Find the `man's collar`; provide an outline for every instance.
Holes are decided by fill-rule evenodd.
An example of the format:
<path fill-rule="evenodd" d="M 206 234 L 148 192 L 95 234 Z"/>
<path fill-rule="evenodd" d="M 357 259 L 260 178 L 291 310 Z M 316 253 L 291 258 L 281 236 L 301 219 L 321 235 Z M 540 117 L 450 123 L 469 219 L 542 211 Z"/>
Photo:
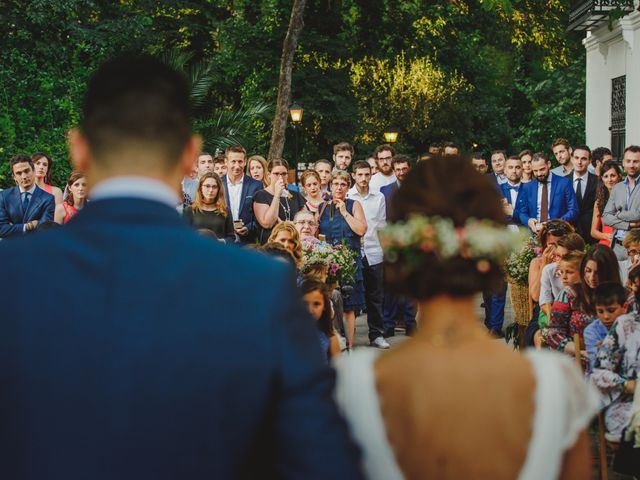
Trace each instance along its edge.
<path fill-rule="evenodd" d="M 160 202 L 165 204 L 173 208 L 181 202 L 175 190 L 171 188 L 168 184 L 162 181 L 142 176 L 120 176 L 106 179 L 94 186 L 90 193 L 90 199 L 94 201 L 106 199 L 121 198 L 138 198 Z"/>
<path fill-rule="evenodd" d="M 228 173 L 226 176 L 227 183 L 230 185 L 237 185 L 242 183 L 244 179 L 244 173 L 243 173 L 239 180 L 234 182 L 231 179 L 230 175 Z"/>
<path fill-rule="evenodd" d="M 583 178 L 588 177 L 588 170 L 586 171 L 581 175 L 577 174 L 574 169 L 573 173 L 574 177 L 574 181 L 579 178 Z"/>
<path fill-rule="evenodd" d="M 21 194 L 27 192 L 33 195 L 37 186 L 35 182 L 34 183 L 28 190 L 22 190 L 24 189 L 20 186 L 18 186 L 19 190 Z"/>
<path fill-rule="evenodd" d="M 515 183 L 515 184 L 511 182 L 511 181 L 507 179 L 507 184 L 510 186 L 514 187 L 518 187 L 523 183 L 521 182 Z"/>

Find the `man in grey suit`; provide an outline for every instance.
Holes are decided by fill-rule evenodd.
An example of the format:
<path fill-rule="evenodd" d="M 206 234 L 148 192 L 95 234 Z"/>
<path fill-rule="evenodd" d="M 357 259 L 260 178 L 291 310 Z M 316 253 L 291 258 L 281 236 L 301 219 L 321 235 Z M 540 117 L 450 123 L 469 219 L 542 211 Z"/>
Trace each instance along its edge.
<path fill-rule="evenodd" d="M 627 260 L 627 254 L 622 242 L 628 231 L 635 228 L 640 228 L 640 188 L 638 188 L 638 176 L 640 172 L 640 146 L 632 145 L 625 149 L 623 157 L 623 167 L 627 175 L 626 179 L 614 186 L 602 216 L 603 224 L 615 228 L 612 247 L 619 261 Z"/>

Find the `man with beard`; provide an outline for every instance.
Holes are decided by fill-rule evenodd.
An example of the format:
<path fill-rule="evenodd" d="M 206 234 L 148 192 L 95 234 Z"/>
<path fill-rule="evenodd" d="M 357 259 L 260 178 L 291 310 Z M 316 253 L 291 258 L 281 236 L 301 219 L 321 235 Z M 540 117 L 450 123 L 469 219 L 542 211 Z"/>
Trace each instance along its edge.
<path fill-rule="evenodd" d="M 533 155 L 532 164 L 533 180 L 522 185 L 518 197 L 513 217 L 529 227 L 533 233 L 538 234 L 546 222 L 553 219 L 558 219 L 573 223 L 578 215 L 578 210 L 575 193 L 569 179 L 550 172 L 551 163 L 545 154 L 539 152 Z"/>
<path fill-rule="evenodd" d="M 482 155 L 482 154 L 477 152 L 473 154 L 471 162 L 475 169 L 481 174 L 487 174 L 488 168 L 488 164 L 486 159 Z"/>
<path fill-rule="evenodd" d="M 572 154 L 572 150 L 567 140 L 563 138 L 557 138 L 552 145 L 552 150 L 555 157 L 559 164 L 557 168 L 552 169 L 551 173 L 560 176 L 566 176 L 570 174 L 572 169 L 571 158 Z"/>
<path fill-rule="evenodd" d="M 386 225 L 385 199 L 382 193 L 373 191 L 369 187 L 371 176 L 371 168 L 366 161 L 360 160 L 354 164 L 352 176 L 355 183 L 348 193 L 347 198 L 358 201 L 362 205 L 368 229 L 362 238 L 362 252 L 363 280 L 365 292 L 365 299 L 367 312 L 368 336 L 371 345 L 381 349 L 388 349 L 391 345 L 384 339 L 383 314 L 382 310 L 383 300 L 383 253 L 378 236 L 378 231 Z"/>
<path fill-rule="evenodd" d="M 378 167 L 378 173 L 372 176 L 370 184 L 370 188 L 374 191 L 380 191 L 381 188 L 392 183 L 396 182 L 396 177 L 393 171 L 392 163 L 395 153 L 394 149 L 388 144 L 382 144 L 377 147 L 374 152 L 373 155 L 376 160 Z"/>
<path fill-rule="evenodd" d="M 337 144 L 333 146 L 333 161 L 336 169 L 339 170 L 348 171 L 350 165 L 353 158 L 354 153 L 354 149 L 352 145 L 346 142 L 342 142 Z"/>
<path fill-rule="evenodd" d="M 632 145 L 624 149 L 623 160 L 623 167 L 627 175 L 626 179 L 613 187 L 602 217 L 604 225 L 615 228 L 614 237 L 612 241 L 612 247 L 619 261 L 627 260 L 627 250 L 622 246 L 622 242 L 629 230 L 640 227 L 640 189 L 636 188 L 640 171 L 640 146 Z"/>

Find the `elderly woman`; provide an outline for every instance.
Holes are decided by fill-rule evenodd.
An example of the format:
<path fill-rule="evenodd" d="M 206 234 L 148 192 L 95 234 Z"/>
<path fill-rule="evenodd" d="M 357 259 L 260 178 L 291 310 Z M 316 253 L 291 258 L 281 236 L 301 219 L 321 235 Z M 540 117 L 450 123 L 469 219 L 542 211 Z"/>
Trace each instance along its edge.
<path fill-rule="evenodd" d="M 327 242 L 333 245 L 344 244 L 356 254 L 356 268 L 355 283 L 351 286 L 354 290 L 344 299 L 344 317 L 348 346 L 351 348 L 355 331 L 355 312 L 364 308 L 364 293 L 361 256 L 361 237 L 367 232 L 367 225 L 362 206 L 358 201 L 345 198 L 352 179 L 346 171 L 336 171 L 330 180 L 332 200 L 324 202 L 320 207 L 319 214 L 319 232 L 325 236 Z M 342 285 L 343 289 L 347 285 Z"/>

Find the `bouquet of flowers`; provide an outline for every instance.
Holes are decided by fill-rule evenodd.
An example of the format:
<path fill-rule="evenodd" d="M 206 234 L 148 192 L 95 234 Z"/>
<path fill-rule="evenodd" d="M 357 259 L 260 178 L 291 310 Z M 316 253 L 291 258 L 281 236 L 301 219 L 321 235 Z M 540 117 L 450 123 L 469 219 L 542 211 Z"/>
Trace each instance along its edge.
<path fill-rule="evenodd" d="M 355 283 L 357 253 L 352 250 L 343 242 L 342 244 L 333 246 L 332 260 L 332 264 L 329 269 L 329 277 L 328 282 L 337 281 L 342 286 Z M 331 271 L 333 266 L 335 266 L 335 274 Z"/>
<path fill-rule="evenodd" d="M 510 255 L 505 262 L 505 272 L 508 278 L 509 282 L 521 285 L 528 285 L 528 280 L 529 266 L 531 261 L 541 253 L 541 249 L 538 241 L 536 237 L 531 237 L 526 240 L 521 248 Z"/>
<path fill-rule="evenodd" d="M 327 281 L 328 284 L 337 283 L 344 285 L 355 282 L 355 269 L 356 253 L 352 251 L 343 244 L 333 246 L 314 237 L 306 237 L 302 238 L 303 261 L 301 268 L 302 273 L 305 273 L 313 267 L 322 266 L 326 267 L 328 276 Z"/>

